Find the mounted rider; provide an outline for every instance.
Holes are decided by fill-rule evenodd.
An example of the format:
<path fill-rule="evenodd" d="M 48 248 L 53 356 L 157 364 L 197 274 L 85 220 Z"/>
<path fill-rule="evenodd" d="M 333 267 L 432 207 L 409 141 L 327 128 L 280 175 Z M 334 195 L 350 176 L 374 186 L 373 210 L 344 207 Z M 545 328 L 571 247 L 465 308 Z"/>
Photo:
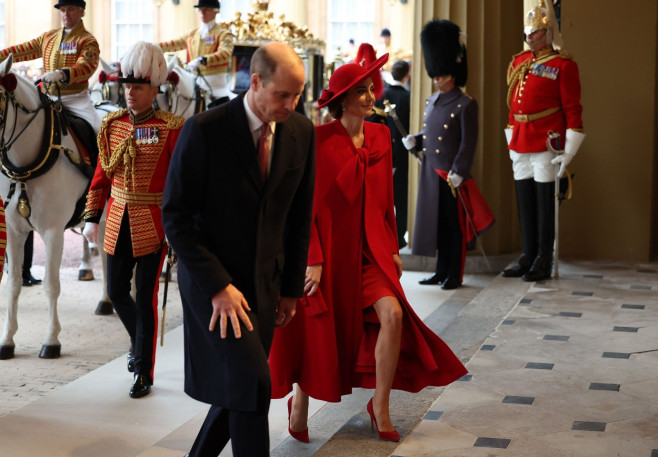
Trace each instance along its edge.
<path fill-rule="evenodd" d="M 88 81 L 98 66 L 100 53 L 99 46 L 94 36 L 85 29 L 82 19 L 85 13 L 86 4 L 85 0 L 60 0 L 53 6 L 59 10 L 63 27 L 46 32 L 39 37 L 27 42 L 12 46 L 0 51 L 0 62 L 6 59 L 9 54 L 13 54 L 13 61 L 20 62 L 43 58 L 43 72 L 42 81 L 46 83 L 42 90 L 55 100 L 60 96 L 63 106 L 73 114 L 86 120 L 97 134 L 100 128 L 101 119 L 94 107 L 88 91 Z"/>
<path fill-rule="evenodd" d="M 83 233 L 89 242 L 96 243 L 100 218 L 107 201 L 107 215 L 103 250 L 107 253 L 108 295 L 130 337 L 131 345 L 128 361 L 128 371 L 134 372 L 134 379 L 129 392 L 130 397 L 137 398 L 147 395 L 152 385 L 157 335 L 157 298 L 158 282 L 166 247 L 161 218 L 161 205 L 168 168 L 184 119 L 169 112 L 154 110 L 152 105 L 160 86 L 167 77 L 167 67 L 162 50 L 153 43 L 139 42 L 129 48 L 121 61 L 122 77 L 118 79 L 125 87 L 126 100 L 128 108 L 105 115 L 98 138 L 99 152 L 98 165 L 88 193 L 85 217 L 86 223 Z M 136 265 L 136 301 L 131 297 L 131 278 Z"/>
<path fill-rule="evenodd" d="M 229 94 L 228 85 L 228 76 L 229 64 L 233 51 L 233 45 L 234 37 L 228 29 L 216 22 L 215 18 L 219 11 L 221 3 L 217 0 L 199 0 L 198 4 L 194 6 L 198 11 L 201 22 L 199 29 L 193 30 L 184 36 L 175 40 L 158 43 L 164 52 L 187 50 L 187 70 L 195 74 L 201 74 L 199 84 L 203 89 L 211 91 L 211 98 L 215 101 L 228 101 Z"/>

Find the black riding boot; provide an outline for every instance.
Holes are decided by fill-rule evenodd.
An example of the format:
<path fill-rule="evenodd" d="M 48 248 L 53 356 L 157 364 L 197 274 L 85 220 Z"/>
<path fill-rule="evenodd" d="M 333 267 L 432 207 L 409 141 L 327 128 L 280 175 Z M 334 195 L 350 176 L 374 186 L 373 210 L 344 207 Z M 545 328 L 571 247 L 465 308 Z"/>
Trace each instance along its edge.
<path fill-rule="evenodd" d="M 535 182 L 531 177 L 530 179 L 516 180 L 515 182 L 519 217 L 522 240 L 522 253 L 517 263 L 511 267 L 502 272 L 502 277 L 520 277 L 529 271 L 536 256 L 538 251 L 537 232 L 537 202 Z"/>
<path fill-rule="evenodd" d="M 31 271 L 33 256 L 34 236 L 34 232 L 30 231 L 24 245 L 24 256 L 22 270 L 22 285 L 28 287 L 36 284 L 40 284 L 42 280 L 32 276 Z"/>
<path fill-rule="evenodd" d="M 551 278 L 555 231 L 555 222 L 554 218 L 555 212 L 555 189 L 553 181 L 546 183 L 535 183 L 536 195 L 536 200 L 538 244 L 537 255 L 529 271 L 521 277 L 525 281 L 536 281 Z"/>

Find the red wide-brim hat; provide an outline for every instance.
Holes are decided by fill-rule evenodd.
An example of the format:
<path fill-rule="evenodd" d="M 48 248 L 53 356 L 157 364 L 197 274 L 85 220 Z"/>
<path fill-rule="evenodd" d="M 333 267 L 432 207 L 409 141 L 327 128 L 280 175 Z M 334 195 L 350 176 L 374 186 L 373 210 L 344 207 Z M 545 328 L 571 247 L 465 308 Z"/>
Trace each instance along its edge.
<path fill-rule="evenodd" d="M 357 84 L 365 80 L 377 72 L 388 60 L 390 54 L 386 53 L 369 65 L 363 66 L 356 63 L 350 63 L 342 65 L 331 75 L 327 89 L 323 90 L 318 102 L 318 109 L 322 108 Z M 381 87 L 376 86 L 381 84 L 381 78 L 373 78 L 376 93 L 380 92 Z"/>

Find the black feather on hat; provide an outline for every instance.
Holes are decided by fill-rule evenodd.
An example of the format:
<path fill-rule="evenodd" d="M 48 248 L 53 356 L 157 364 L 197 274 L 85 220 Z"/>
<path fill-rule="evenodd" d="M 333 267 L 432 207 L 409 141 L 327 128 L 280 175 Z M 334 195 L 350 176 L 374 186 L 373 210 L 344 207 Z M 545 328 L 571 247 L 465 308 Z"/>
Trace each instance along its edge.
<path fill-rule="evenodd" d="M 423 28 L 420 35 L 421 43 L 425 61 L 425 65 L 428 75 L 432 78 L 441 76 L 452 75 L 455 79 L 455 84 L 460 87 L 466 84 L 468 74 L 467 70 L 466 47 L 460 43 L 460 36 L 461 32 L 460 27 L 448 20 L 433 20 L 426 24 Z"/>

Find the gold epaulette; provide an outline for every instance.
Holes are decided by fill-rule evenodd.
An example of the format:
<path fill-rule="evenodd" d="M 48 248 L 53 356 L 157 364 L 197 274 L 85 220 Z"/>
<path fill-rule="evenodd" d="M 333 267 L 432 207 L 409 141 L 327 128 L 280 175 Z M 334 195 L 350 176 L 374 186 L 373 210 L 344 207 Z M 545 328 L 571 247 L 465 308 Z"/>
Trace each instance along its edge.
<path fill-rule="evenodd" d="M 560 56 L 561 57 L 568 60 L 573 60 L 573 56 L 569 53 L 566 51 L 562 49 L 561 49 L 558 51 Z"/>
<path fill-rule="evenodd" d="M 97 143 L 99 151 L 99 156 L 102 157 L 107 152 L 105 149 L 105 143 L 104 139 L 109 124 L 116 119 L 120 118 L 124 116 L 128 113 L 128 109 L 124 108 L 117 111 L 111 112 L 109 114 L 105 115 L 102 121 L 98 136 L 97 137 Z"/>
<path fill-rule="evenodd" d="M 172 129 L 178 129 L 182 126 L 185 121 L 184 116 L 176 115 L 168 111 L 156 110 L 155 115 L 156 118 L 167 122 L 167 128 Z"/>

